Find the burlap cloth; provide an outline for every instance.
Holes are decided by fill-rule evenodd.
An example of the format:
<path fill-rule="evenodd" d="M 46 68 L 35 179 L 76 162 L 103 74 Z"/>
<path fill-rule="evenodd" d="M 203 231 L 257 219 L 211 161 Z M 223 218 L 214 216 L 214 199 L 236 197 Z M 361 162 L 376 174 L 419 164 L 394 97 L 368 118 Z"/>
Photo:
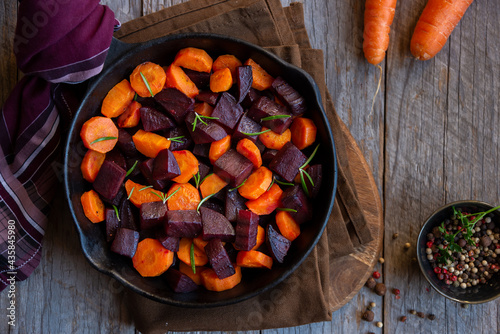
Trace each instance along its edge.
<path fill-rule="evenodd" d="M 301 3 L 294 3 L 283 9 L 279 0 L 193 0 L 123 24 L 115 36 L 125 42 L 136 43 L 176 33 L 203 32 L 227 35 L 242 39 L 266 48 L 292 64 L 301 67 L 312 75 L 321 90 L 324 105 L 331 125 L 336 147 L 339 171 L 337 195 L 333 211 L 324 234 L 311 254 L 289 278 L 272 290 L 238 304 L 206 309 L 190 309 L 173 307 L 155 302 L 131 292 L 126 293 L 126 302 L 138 330 L 143 333 L 163 333 L 167 331 L 228 330 L 253 330 L 296 326 L 309 323 L 331 320 L 331 307 L 329 303 L 330 272 L 329 258 L 347 255 L 354 251 L 354 247 L 369 242 L 372 238 L 366 224 L 366 219 L 358 201 L 345 147 L 345 139 L 340 127 L 340 122 L 325 84 L 323 54 L 321 50 L 312 49 L 304 24 L 303 7 Z"/>

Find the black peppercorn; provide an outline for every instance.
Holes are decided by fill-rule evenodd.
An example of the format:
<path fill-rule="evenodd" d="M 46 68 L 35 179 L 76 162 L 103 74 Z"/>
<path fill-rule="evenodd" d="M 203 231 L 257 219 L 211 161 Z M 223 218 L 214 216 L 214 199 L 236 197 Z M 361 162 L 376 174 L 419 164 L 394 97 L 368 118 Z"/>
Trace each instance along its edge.
<path fill-rule="evenodd" d="M 425 314 L 422 312 L 417 312 L 417 316 L 421 318 L 425 318 Z"/>
<path fill-rule="evenodd" d="M 366 321 L 370 322 L 374 320 L 374 313 L 372 311 L 368 310 L 367 310 L 363 313 L 362 318 L 365 322 Z"/>
<path fill-rule="evenodd" d="M 384 296 L 386 293 L 386 288 L 385 284 L 381 283 L 377 283 L 374 289 L 375 293 L 380 296 Z"/>
<path fill-rule="evenodd" d="M 428 319 L 433 320 L 435 320 L 436 316 L 433 314 L 429 314 L 428 317 Z"/>
<path fill-rule="evenodd" d="M 373 277 L 370 277 L 365 284 L 369 289 L 373 289 L 376 285 L 377 284 Z"/>

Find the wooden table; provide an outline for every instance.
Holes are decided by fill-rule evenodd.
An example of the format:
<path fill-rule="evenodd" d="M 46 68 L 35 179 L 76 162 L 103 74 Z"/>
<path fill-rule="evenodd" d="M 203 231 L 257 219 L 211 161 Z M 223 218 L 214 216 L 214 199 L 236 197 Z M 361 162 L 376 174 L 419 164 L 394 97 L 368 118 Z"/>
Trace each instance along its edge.
<path fill-rule="evenodd" d="M 376 265 L 389 289 L 401 289 L 401 299 L 397 300 L 392 293 L 381 298 L 365 288 L 342 308 L 334 313 L 332 321 L 287 329 L 262 331 L 266 333 L 403 333 L 500 333 L 500 300 L 465 309 L 434 292 L 423 278 L 414 259 L 415 241 L 420 227 L 427 216 L 442 204 L 461 199 L 475 199 L 498 204 L 500 200 L 499 170 L 500 166 L 500 48 L 500 0 L 479 0 L 474 2 L 442 51 L 432 60 L 424 62 L 414 60 L 409 51 L 410 37 L 427 0 L 399 1 L 386 62 L 382 62 L 383 74 L 380 91 L 370 112 L 379 77 L 379 70 L 365 61 L 362 50 L 364 0 L 307 0 L 305 4 L 306 24 L 313 46 L 324 50 L 327 84 L 338 112 L 358 143 L 372 169 L 383 202 L 385 216 L 384 265 Z M 93 269 L 83 257 L 72 222 L 66 217 L 54 214 L 44 242 L 42 262 L 29 279 L 17 284 L 17 327 L 8 329 L 7 320 L 0 321 L 0 333 L 134 333 L 135 329 L 123 303 L 122 288 L 117 282 Z M 0 102 L 3 103 L 19 77 L 12 49 L 18 2 L 9 0 L 0 7 L 0 19 L 2 23 L 0 61 Z M 110 6 L 122 22 L 153 12 L 182 1 L 154 0 L 107 0 L 102 2 Z M 384 322 L 383 330 L 361 320 L 363 309 L 372 301 L 376 303 L 375 320 Z M 436 314 L 436 320 L 421 319 L 409 314 L 409 309 Z M 5 310 L 8 300 L 5 291 L 0 297 L 0 309 Z M 65 205 L 62 199 L 53 204 L 55 212 Z M 398 321 L 403 314 L 409 316 L 405 323 Z M 411 248 L 405 251 L 403 245 L 410 241 Z M 393 240 L 394 232 L 400 235 Z M 285 6 L 290 0 L 282 0 Z"/>

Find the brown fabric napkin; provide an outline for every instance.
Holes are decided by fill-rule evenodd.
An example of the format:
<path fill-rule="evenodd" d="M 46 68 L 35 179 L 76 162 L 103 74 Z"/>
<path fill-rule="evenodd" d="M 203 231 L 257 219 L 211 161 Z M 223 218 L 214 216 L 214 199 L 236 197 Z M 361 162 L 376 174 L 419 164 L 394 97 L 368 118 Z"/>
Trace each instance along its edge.
<path fill-rule="evenodd" d="M 185 331 L 190 330 L 250 330 L 296 326 L 308 323 L 331 320 L 331 307 L 329 303 L 330 271 L 329 258 L 346 255 L 354 251 L 354 246 L 369 242 L 371 238 L 363 212 L 360 207 L 349 166 L 339 119 L 325 85 L 323 55 L 321 50 L 311 49 L 304 23 L 302 3 L 294 3 L 283 9 L 279 0 L 193 0 L 123 24 L 115 36 L 123 41 L 132 43 L 144 41 L 174 33 L 203 32 L 230 35 L 265 47 L 287 61 L 308 71 L 318 84 L 331 125 L 336 147 L 339 171 L 338 192 L 332 214 L 324 234 L 311 254 L 289 278 L 272 290 L 238 304 L 204 310 L 179 308 L 157 303 L 131 292 L 126 293 L 127 305 L 134 305 L 131 312 L 138 330 L 144 333 L 163 333 L 169 330 Z"/>

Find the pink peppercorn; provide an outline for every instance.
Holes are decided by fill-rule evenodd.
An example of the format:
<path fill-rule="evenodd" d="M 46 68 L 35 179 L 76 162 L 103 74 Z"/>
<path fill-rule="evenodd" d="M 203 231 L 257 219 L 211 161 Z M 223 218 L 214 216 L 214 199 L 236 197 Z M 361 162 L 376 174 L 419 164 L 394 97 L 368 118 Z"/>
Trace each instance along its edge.
<path fill-rule="evenodd" d="M 373 272 L 372 277 L 373 275 L 373 278 L 377 279 L 381 277 L 381 275 L 378 271 L 374 271 L 376 272 Z"/>
<path fill-rule="evenodd" d="M 439 267 L 435 267 L 434 270 L 435 273 L 438 274 L 442 272 L 441 268 Z"/>
<path fill-rule="evenodd" d="M 431 248 L 433 244 L 433 242 L 432 241 L 428 241 L 426 244 L 427 248 Z"/>

